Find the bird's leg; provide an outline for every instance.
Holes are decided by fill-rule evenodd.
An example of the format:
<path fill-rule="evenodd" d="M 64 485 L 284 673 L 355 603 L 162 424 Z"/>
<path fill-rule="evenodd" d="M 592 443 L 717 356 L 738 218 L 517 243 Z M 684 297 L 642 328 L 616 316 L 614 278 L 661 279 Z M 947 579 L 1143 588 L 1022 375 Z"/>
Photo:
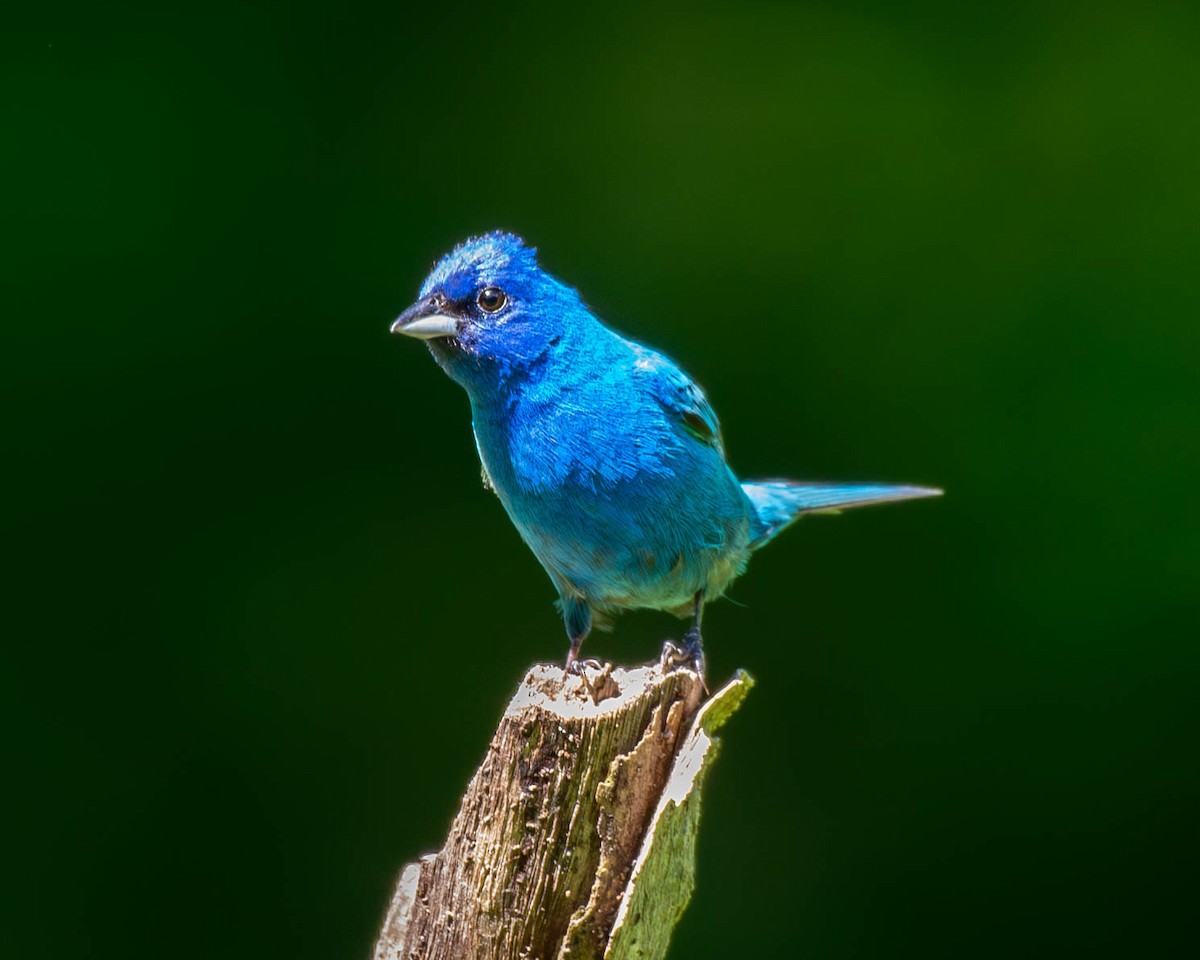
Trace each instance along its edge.
<path fill-rule="evenodd" d="M 564 674 L 580 675 L 584 668 L 601 669 L 600 662 L 591 659 L 581 661 L 578 655 L 582 643 L 590 631 L 592 621 L 590 608 L 584 600 L 572 597 L 562 597 L 561 604 L 564 620 L 570 643 L 569 650 L 564 668 Z"/>
<path fill-rule="evenodd" d="M 564 675 L 573 675 L 582 676 L 585 669 L 602 670 L 603 666 L 600 661 L 594 658 L 579 659 L 578 653 L 583 637 L 572 638 L 566 662 L 564 668 Z"/>
<path fill-rule="evenodd" d="M 698 674 L 703 682 L 705 674 L 705 662 L 701 629 L 701 624 L 704 599 L 704 591 L 700 590 L 695 594 L 693 621 L 683 638 L 681 646 L 668 639 L 664 644 L 661 659 L 662 668 L 665 673 L 683 666 L 688 666 Z"/>

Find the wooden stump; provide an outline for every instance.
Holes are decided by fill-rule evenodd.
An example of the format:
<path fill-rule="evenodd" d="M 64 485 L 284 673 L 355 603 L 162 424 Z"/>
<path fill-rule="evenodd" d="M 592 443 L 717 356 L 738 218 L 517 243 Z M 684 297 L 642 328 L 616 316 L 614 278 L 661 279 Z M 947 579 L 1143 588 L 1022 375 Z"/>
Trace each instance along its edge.
<path fill-rule="evenodd" d="M 589 671 L 586 678 L 563 676 L 562 666 L 542 664 L 531 669 L 505 711 L 483 761 L 466 790 L 443 849 L 403 868 L 373 955 L 376 960 L 584 960 L 664 957 L 671 933 L 691 896 L 702 777 L 716 750 L 712 732 L 737 708 L 753 681 L 741 672 L 706 702 L 701 678 L 686 669 L 663 675 L 658 665 Z"/>

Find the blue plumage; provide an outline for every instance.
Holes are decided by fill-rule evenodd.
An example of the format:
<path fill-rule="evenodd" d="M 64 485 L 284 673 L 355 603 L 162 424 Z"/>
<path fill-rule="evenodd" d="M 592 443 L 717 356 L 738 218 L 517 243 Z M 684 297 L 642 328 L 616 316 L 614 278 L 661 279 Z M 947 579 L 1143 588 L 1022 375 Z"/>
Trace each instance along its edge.
<path fill-rule="evenodd" d="M 437 362 L 469 395 L 476 443 L 487 480 L 556 587 L 570 640 L 569 669 L 591 626 L 627 609 L 654 608 L 694 617 L 682 650 L 673 647 L 668 656 L 703 667 L 699 619 L 705 602 L 720 597 L 756 550 L 801 514 L 939 494 L 923 487 L 766 481 L 742 484 L 726 463 L 719 422 L 703 391 L 668 358 L 611 331 L 588 310 L 576 292 L 538 267 L 533 250 L 512 234 L 494 233 L 463 243 L 439 262 L 424 283 L 419 300 L 396 320 L 391 330 L 426 340 Z"/>

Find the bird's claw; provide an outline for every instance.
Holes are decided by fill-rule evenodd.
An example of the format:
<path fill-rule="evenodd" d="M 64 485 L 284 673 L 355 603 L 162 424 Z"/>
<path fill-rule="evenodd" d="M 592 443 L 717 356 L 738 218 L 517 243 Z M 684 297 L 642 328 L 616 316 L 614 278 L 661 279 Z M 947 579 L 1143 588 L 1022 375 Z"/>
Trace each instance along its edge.
<path fill-rule="evenodd" d="M 572 659 L 567 662 L 564 669 L 564 678 L 567 676 L 584 676 L 584 670 L 590 670 L 599 671 L 603 670 L 604 666 L 601 662 L 594 658 L 587 658 L 583 659 Z"/>
<path fill-rule="evenodd" d="M 665 674 L 683 665 L 690 662 L 691 658 L 684 648 L 677 644 L 672 639 L 666 639 L 663 644 L 660 659 L 661 670 Z"/>
<path fill-rule="evenodd" d="M 566 665 L 564 671 L 564 683 L 570 675 L 579 678 L 578 694 L 585 694 L 597 705 L 603 700 L 619 694 L 619 688 L 612 675 L 612 663 L 602 663 L 596 659 L 588 658 L 580 660 L 570 660 Z M 595 677 L 589 677 L 588 671 L 595 673 Z"/>
<path fill-rule="evenodd" d="M 664 675 L 682 668 L 688 668 L 699 676 L 707 693 L 707 685 L 705 681 L 705 660 L 699 636 L 689 632 L 683 639 L 682 646 L 669 639 L 664 642 L 660 659 L 661 668 Z"/>

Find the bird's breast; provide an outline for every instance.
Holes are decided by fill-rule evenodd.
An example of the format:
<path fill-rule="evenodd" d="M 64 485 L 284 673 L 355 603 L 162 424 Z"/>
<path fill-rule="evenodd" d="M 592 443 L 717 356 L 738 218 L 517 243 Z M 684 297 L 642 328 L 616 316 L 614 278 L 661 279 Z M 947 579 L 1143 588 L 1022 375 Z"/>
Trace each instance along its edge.
<path fill-rule="evenodd" d="M 477 418 L 475 426 L 480 459 L 514 525 L 558 585 L 609 609 L 642 606 L 671 609 L 685 605 L 699 588 L 717 596 L 742 562 L 748 538 L 748 516 L 739 486 L 715 450 L 695 444 L 690 448 L 648 425 L 643 432 L 628 429 L 637 417 L 618 425 L 571 408 L 537 422 L 514 423 L 503 418 Z"/>

